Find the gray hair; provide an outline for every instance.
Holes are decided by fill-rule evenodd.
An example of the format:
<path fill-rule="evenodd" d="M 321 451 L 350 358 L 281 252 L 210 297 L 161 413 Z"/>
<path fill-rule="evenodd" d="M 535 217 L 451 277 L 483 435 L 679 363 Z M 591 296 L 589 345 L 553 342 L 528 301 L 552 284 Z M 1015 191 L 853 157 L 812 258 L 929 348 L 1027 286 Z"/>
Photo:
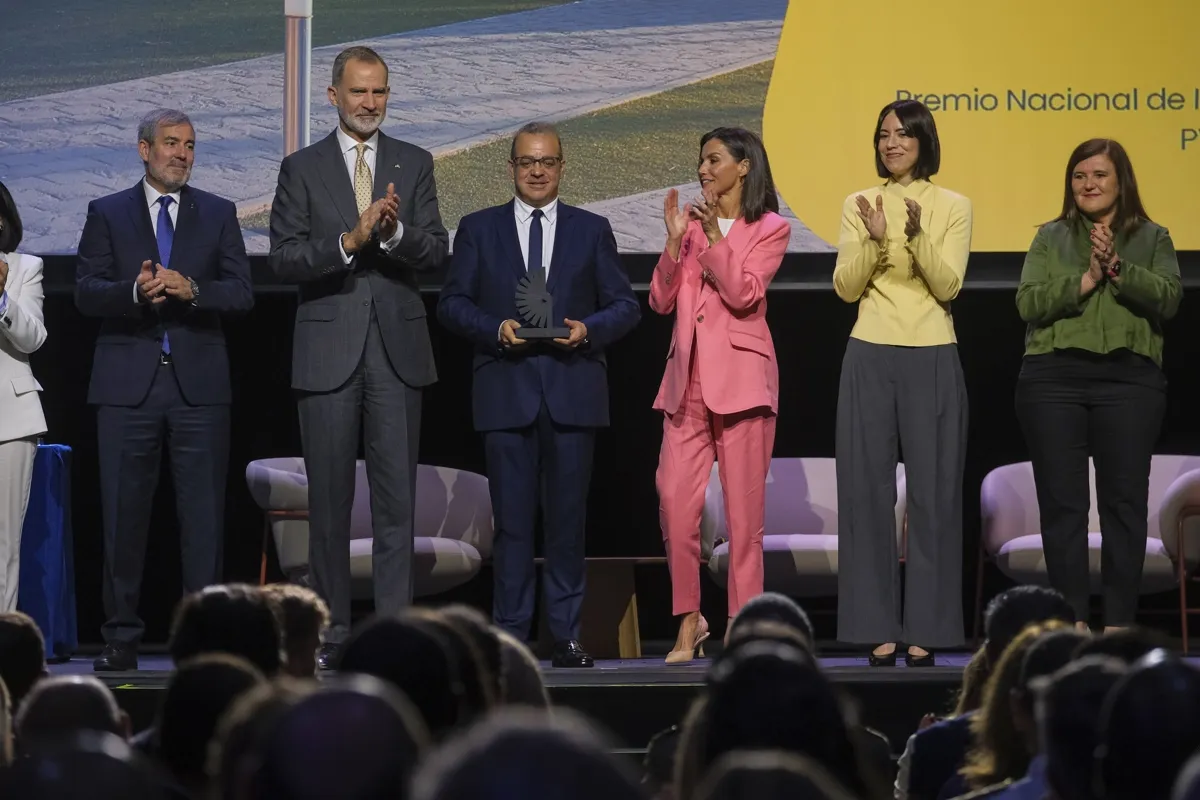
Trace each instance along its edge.
<path fill-rule="evenodd" d="M 559 155 L 561 158 L 563 151 L 562 140 L 558 130 L 553 124 L 546 122 L 535 121 L 527 123 L 520 128 L 513 136 L 510 148 L 510 160 L 515 160 L 516 156 L 516 145 L 518 138 L 522 135 L 553 135 L 558 143 L 559 147 Z"/>
<path fill-rule="evenodd" d="M 376 51 L 366 46 L 357 45 L 344 49 L 335 59 L 332 70 L 332 84 L 335 88 L 340 85 L 346 65 L 350 60 L 356 60 L 368 63 L 378 63 L 385 68 L 385 81 L 389 71 L 385 61 Z"/>
<path fill-rule="evenodd" d="M 145 115 L 140 122 L 138 128 L 138 140 L 153 144 L 158 130 L 159 126 L 172 126 L 186 124 L 195 128 L 188 115 L 181 111 L 170 109 L 157 109 Z"/>

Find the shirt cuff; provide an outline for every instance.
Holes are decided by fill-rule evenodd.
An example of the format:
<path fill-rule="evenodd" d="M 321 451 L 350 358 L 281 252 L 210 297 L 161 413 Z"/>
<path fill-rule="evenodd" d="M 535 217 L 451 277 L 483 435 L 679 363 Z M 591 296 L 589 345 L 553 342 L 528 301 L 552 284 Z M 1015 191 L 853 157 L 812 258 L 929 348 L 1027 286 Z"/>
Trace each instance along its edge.
<path fill-rule="evenodd" d="M 0 317 L 6 312 L 8 304 L 8 297 L 6 289 L 0 295 Z"/>
<path fill-rule="evenodd" d="M 397 229 L 395 234 L 385 242 L 381 243 L 381 249 L 388 253 L 390 253 L 400 242 L 404 232 L 404 226 L 402 222 L 397 222 Z"/>
<path fill-rule="evenodd" d="M 350 266 L 353 258 L 345 252 L 343 244 L 343 239 L 346 234 L 344 233 L 338 238 L 338 249 L 344 265 Z"/>
<path fill-rule="evenodd" d="M 137 283 L 135 279 L 133 286 L 133 300 L 135 304 L 141 303 L 141 298 L 139 294 L 139 288 Z"/>

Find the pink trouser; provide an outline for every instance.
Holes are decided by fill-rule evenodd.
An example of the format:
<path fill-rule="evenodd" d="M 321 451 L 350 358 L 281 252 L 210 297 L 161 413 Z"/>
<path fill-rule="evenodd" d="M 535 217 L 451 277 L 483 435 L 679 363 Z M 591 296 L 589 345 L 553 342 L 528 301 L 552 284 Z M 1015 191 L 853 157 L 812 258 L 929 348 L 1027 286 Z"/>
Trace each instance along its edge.
<path fill-rule="evenodd" d="M 728 580 L 728 616 L 735 616 L 745 603 L 763 592 L 763 539 L 766 480 L 774 443 L 776 417 L 767 407 L 726 415 L 712 413 L 705 405 L 695 366 L 678 412 L 666 416 L 656 482 L 660 503 L 660 520 L 672 583 L 673 615 L 680 615 L 700 610 L 700 521 L 713 461 L 717 460 L 725 501 L 725 520 L 728 533 L 731 565 Z"/>

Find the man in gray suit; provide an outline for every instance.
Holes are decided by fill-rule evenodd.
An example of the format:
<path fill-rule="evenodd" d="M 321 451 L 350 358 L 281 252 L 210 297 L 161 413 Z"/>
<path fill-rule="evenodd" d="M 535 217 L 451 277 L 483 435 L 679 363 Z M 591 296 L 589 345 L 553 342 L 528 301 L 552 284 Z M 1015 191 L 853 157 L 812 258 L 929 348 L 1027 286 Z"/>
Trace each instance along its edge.
<path fill-rule="evenodd" d="M 350 626 L 350 566 L 349 533 L 360 431 L 364 442 L 373 522 L 373 578 L 377 613 L 393 613 L 411 603 L 415 488 L 422 390 L 437 378 L 416 271 L 439 268 L 448 253 L 448 236 L 439 214 L 431 153 L 380 133 L 389 92 L 387 66 L 376 52 L 366 47 L 350 47 L 336 57 L 328 96 L 341 117 L 338 129 L 324 139 L 287 157 L 282 163 L 270 221 L 270 266 L 281 280 L 298 284 L 300 300 L 295 322 L 292 385 L 297 392 L 301 433 L 309 487 L 309 564 L 311 585 L 330 607 L 331 625 L 318 660 L 323 669 L 334 667 Z"/>

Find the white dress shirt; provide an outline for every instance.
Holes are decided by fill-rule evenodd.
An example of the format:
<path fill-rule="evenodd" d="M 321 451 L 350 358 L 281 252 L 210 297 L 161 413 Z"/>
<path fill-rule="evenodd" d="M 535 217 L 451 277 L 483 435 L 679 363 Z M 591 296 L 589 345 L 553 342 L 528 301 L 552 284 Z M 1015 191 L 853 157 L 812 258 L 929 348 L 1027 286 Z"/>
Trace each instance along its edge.
<path fill-rule="evenodd" d="M 534 207 L 515 197 L 514 202 L 514 212 L 522 258 L 528 271 L 530 267 L 529 262 L 529 238 Z M 545 273 L 548 279 L 554 242 L 557 211 L 557 197 L 541 208 L 543 213 L 542 226 L 543 245 L 542 256 Z"/>
<path fill-rule="evenodd" d="M 159 199 L 164 195 L 148 183 L 147 179 L 143 179 L 143 186 L 147 203 L 153 232 L 157 240 L 158 230 L 158 223 L 160 210 Z M 180 191 L 166 194 L 173 199 L 168 208 L 168 213 L 170 217 L 173 229 L 177 228 L 178 211 L 181 197 Z M 135 280 L 133 292 L 134 303 L 140 302 L 139 288 Z M 164 267 L 169 268 L 169 264 L 165 264 Z"/>
<path fill-rule="evenodd" d="M 354 184 L 358 142 L 347 134 L 339 125 L 336 131 L 337 140 L 341 149 L 352 189 Z M 366 166 L 370 172 L 373 184 L 376 173 L 376 166 L 379 135 L 377 130 L 365 143 L 366 147 L 363 156 Z M 390 252 L 399 243 L 404 231 L 404 227 L 402 222 L 397 221 L 397 231 L 388 241 L 380 243 L 382 248 L 385 252 Z M 346 253 L 342 244 L 342 238 L 339 236 L 339 250 L 344 264 L 349 265 L 352 259 L 350 255 Z"/>
<path fill-rule="evenodd" d="M 718 218 L 718 225 L 723 237 L 728 236 L 729 232 L 736 221 L 736 219 L 724 218 Z"/>

